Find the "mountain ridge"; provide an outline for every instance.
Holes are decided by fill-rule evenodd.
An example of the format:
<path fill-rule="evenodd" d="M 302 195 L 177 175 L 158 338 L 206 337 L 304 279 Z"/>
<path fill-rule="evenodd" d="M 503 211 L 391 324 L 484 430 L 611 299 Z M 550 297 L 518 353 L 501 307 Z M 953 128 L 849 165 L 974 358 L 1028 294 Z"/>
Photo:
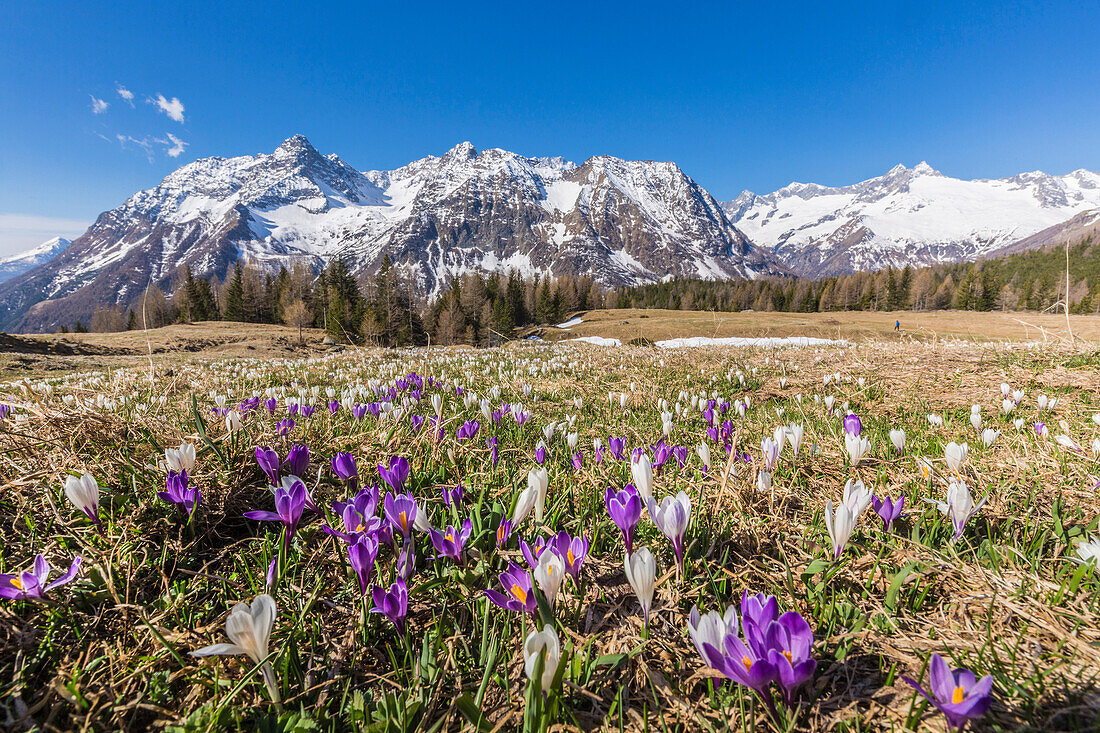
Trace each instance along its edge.
<path fill-rule="evenodd" d="M 386 257 L 401 267 L 422 293 L 437 293 L 451 277 L 475 270 L 487 272 L 515 269 L 525 276 L 589 274 L 605 287 L 680 277 L 738 278 L 787 273 L 786 269 L 756 247 L 729 221 L 719 202 L 672 162 L 631 161 L 596 155 L 578 165 L 560 158 L 528 158 L 496 147 L 481 151 L 465 141 L 440 156 L 427 156 L 391 171 L 357 171 L 334 154 L 321 155 L 304 136 L 294 135 L 268 154 L 203 158 L 178 168 L 152 188 L 137 192 L 119 206 L 101 214 L 92 226 L 56 257 L 0 285 L 0 328 L 42 331 L 87 315 L 97 306 L 128 303 L 150 283 L 168 287 L 180 269 L 189 265 L 197 276 L 222 278 L 231 263 L 240 258 L 272 268 L 302 261 L 316 270 L 333 257 L 346 257 L 359 277 L 369 277 Z"/>

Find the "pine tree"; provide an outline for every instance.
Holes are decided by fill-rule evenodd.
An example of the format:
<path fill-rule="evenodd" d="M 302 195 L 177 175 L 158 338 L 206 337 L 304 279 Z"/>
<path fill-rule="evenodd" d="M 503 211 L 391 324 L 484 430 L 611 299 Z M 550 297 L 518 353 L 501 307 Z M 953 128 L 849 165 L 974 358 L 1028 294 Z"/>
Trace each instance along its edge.
<path fill-rule="evenodd" d="M 232 278 L 226 290 L 226 302 L 224 314 L 225 319 L 231 321 L 245 321 L 243 268 L 239 260 L 235 263 Z"/>

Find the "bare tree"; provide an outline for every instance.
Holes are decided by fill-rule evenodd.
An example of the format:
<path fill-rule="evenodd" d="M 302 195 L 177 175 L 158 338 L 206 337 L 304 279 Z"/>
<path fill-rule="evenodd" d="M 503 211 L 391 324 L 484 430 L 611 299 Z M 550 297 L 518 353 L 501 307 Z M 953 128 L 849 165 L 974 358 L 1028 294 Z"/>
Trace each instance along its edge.
<path fill-rule="evenodd" d="M 298 328 L 299 334 L 299 343 L 303 342 L 302 332 L 304 327 L 310 325 L 313 319 L 312 313 L 302 300 L 295 300 L 286 306 L 284 313 L 284 319 L 287 324 Z"/>

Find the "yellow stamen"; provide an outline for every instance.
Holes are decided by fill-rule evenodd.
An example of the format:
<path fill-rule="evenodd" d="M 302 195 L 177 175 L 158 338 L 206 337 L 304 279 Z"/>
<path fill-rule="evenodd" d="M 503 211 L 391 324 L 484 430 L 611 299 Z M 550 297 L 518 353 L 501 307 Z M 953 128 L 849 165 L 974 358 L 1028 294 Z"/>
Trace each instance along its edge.
<path fill-rule="evenodd" d="M 567 559 L 570 566 L 575 565 L 575 555 L 571 549 L 567 551 Z"/>
<path fill-rule="evenodd" d="M 517 584 L 515 584 L 511 587 L 510 591 L 513 596 L 522 603 L 526 604 L 527 594 L 525 590 Z"/>
<path fill-rule="evenodd" d="M 454 542 L 454 538 L 452 533 L 448 532 L 445 536 L 446 541 Z"/>
<path fill-rule="evenodd" d="M 503 541 L 504 530 L 504 526 L 499 526 L 497 532 L 497 537 L 498 543 L 502 541 Z"/>
<path fill-rule="evenodd" d="M 747 672 L 751 672 L 752 662 L 748 656 L 743 656 L 742 663 L 745 667 Z"/>
<path fill-rule="evenodd" d="M 363 531 L 365 528 L 363 524 L 361 523 L 360 523 L 355 531 Z"/>
<path fill-rule="evenodd" d="M 793 660 L 792 655 L 790 651 L 784 650 L 782 653 L 793 666 Z"/>
<path fill-rule="evenodd" d="M 956 686 L 953 691 L 952 702 L 953 704 L 957 704 L 962 702 L 964 698 L 964 689 L 960 686 Z"/>
<path fill-rule="evenodd" d="M 20 576 L 13 576 L 11 580 L 11 584 L 16 588 L 23 591 L 23 586 Z"/>
<path fill-rule="evenodd" d="M 406 512 L 402 511 L 399 515 L 399 520 L 402 530 L 407 530 L 407 516 Z"/>

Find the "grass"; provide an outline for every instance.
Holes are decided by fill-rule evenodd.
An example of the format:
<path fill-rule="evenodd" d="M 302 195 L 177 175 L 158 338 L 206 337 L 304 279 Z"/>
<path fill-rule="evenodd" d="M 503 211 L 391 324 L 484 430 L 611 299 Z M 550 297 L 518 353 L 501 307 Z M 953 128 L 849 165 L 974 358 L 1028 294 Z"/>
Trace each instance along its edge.
<path fill-rule="evenodd" d="M 583 322 L 567 330 L 551 328 L 543 329 L 550 338 L 569 338 L 580 336 L 597 336 L 617 338 L 625 343 L 637 337 L 656 341 L 685 336 L 727 337 L 734 336 L 808 336 L 856 341 L 885 340 L 901 342 L 959 338 L 978 342 L 1007 341 L 1059 342 L 1067 338 L 1065 316 L 1027 312 L 1005 312 L 933 311 L 804 313 L 748 312 L 727 313 L 649 309 L 612 309 L 589 311 L 582 315 Z M 1074 337 L 1093 343 L 1100 341 L 1100 319 L 1093 316 L 1070 316 Z M 900 334 L 893 331 L 895 321 L 900 321 L 902 328 Z"/>
<path fill-rule="evenodd" d="M 348 351 L 339 354 L 273 358 L 168 356 L 9 382 L 1 397 L 14 411 L 0 426 L 0 573 L 24 570 L 39 551 L 57 568 L 82 555 L 79 579 L 52 592 L 50 602 L 0 601 L 0 726 L 43 729 L 502 730 L 546 728 L 592 730 L 942 730 L 943 722 L 899 677 L 922 678 L 931 652 L 994 679 L 994 705 L 978 726 L 996 730 L 1079 730 L 1096 726 L 1100 708 L 1100 580 L 1094 567 L 1078 565 L 1075 545 L 1098 531 L 1097 467 L 1087 447 L 1100 428 L 1090 417 L 1100 409 L 1095 360 L 1060 348 L 942 341 L 865 344 L 843 349 L 734 350 L 511 346 L 502 350 Z M 268 564 L 282 542 L 275 524 L 244 519 L 245 510 L 275 508 L 252 448 L 270 444 L 284 456 L 291 442 L 311 447 L 310 481 L 337 451 L 352 452 L 365 479 L 392 454 L 410 459 L 412 491 L 436 527 L 472 520 L 474 552 L 463 565 L 431 559 L 431 544 L 419 536 L 417 571 L 409 585 L 408 641 L 363 600 L 343 546 L 308 511 L 272 592 L 278 611 L 270 648 L 282 699 L 281 711 L 269 701 L 255 665 L 242 655 L 198 660 L 187 652 L 222 641 L 228 609 L 264 591 Z M 494 531 L 526 483 L 536 444 L 551 421 L 571 426 L 549 440 L 547 510 L 541 527 L 529 516 L 515 533 L 528 540 L 563 529 L 592 541 L 581 582 L 564 584 L 552 620 L 562 645 L 562 688 L 544 701 L 527 693 L 522 646 L 532 622 L 483 598 L 509 560 L 523 562 L 514 539 L 498 553 Z M 802 612 L 814 630 L 817 671 L 794 708 L 773 720 L 755 697 L 706 668 L 685 628 L 690 609 L 723 610 L 745 591 L 775 594 L 782 609 Z M 628 462 L 593 460 L 592 439 L 625 434 L 629 448 L 651 446 L 661 435 L 661 409 L 677 413 L 669 442 L 692 449 L 684 468 L 672 459 L 653 481 L 658 498 L 683 489 L 694 503 L 683 576 L 677 572 L 671 545 L 644 515 L 634 543 L 656 553 L 659 577 L 648 634 L 623 568 L 623 541 L 603 506 L 603 490 L 631 481 Z M 906 496 L 907 514 L 888 535 L 870 508 L 860 519 L 847 550 L 835 564 L 823 520 L 823 505 L 856 476 L 881 495 Z M 325 389 L 384 386 L 411 371 L 447 381 L 445 389 L 428 388 L 401 420 L 353 419 L 346 406 L 333 417 L 324 406 Z M 707 474 L 693 454 L 707 427 L 690 395 L 751 400 L 743 420 L 732 410 L 734 453 L 748 452 L 753 464 L 724 460 Z M 944 445 L 953 439 L 971 445 L 962 474 L 977 497 L 990 497 L 956 543 L 946 520 L 923 498 L 944 498 Z M 186 439 L 199 449 L 190 482 L 204 492 L 192 521 L 155 497 L 164 487 L 163 451 Z M 784 450 L 769 493 L 756 491 L 761 439 L 790 421 L 804 424 L 805 438 L 798 461 Z M 60 491 L 65 476 L 86 471 L 104 486 L 101 537 Z M 278 399 L 278 415 L 255 409 L 234 437 L 211 412 L 214 394 L 229 395 L 228 404 L 269 392 Z M 524 403 L 533 416 L 522 427 L 506 416 L 498 428 L 455 394 L 455 383 L 479 396 Z M 847 466 L 840 423 L 844 404 L 861 416 L 873 450 L 858 466 Z M 320 409 L 281 439 L 273 434 L 288 400 L 302 395 Z M 408 414 L 431 414 L 429 393 L 443 394 L 443 442 L 409 425 Z M 312 493 L 324 507 L 348 493 L 327 469 Z M 968 419 L 972 403 L 1002 436 L 984 449 Z M 1036 419 L 1087 448 L 1078 454 L 1035 434 Z M 1010 416 L 1000 414 L 1002 380 L 1028 394 Z M 461 482 L 467 495 L 460 511 L 444 508 L 440 490 Z M 387 586 L 395 573 L 394 552 L 382 548 L 375 581 Z M 576 430 L 584 468 L 574 472 L 563 434 Z M 454 430 L 475 418 L 483 424 L 475 440 L 459 445 Z M 890 428 L 904 428 L 909 445 L 899 457 L 886 439 Z M 500 463 L 492 467 L 484 440 L 490 434 L 500 439 Z M 1055 411 L 1038 412 L 1039 393 L 1060 398 Z M 923 478 L 916 457 L 932 458 L 937 475 Z M 609 402 L 608 392 L 630 394 L 625 409 Z M 833 396 L 838 411 L 830 416 L 816 397 Z M 943 415 L 943 427 L 930 426 L 927 413 Z"/>

